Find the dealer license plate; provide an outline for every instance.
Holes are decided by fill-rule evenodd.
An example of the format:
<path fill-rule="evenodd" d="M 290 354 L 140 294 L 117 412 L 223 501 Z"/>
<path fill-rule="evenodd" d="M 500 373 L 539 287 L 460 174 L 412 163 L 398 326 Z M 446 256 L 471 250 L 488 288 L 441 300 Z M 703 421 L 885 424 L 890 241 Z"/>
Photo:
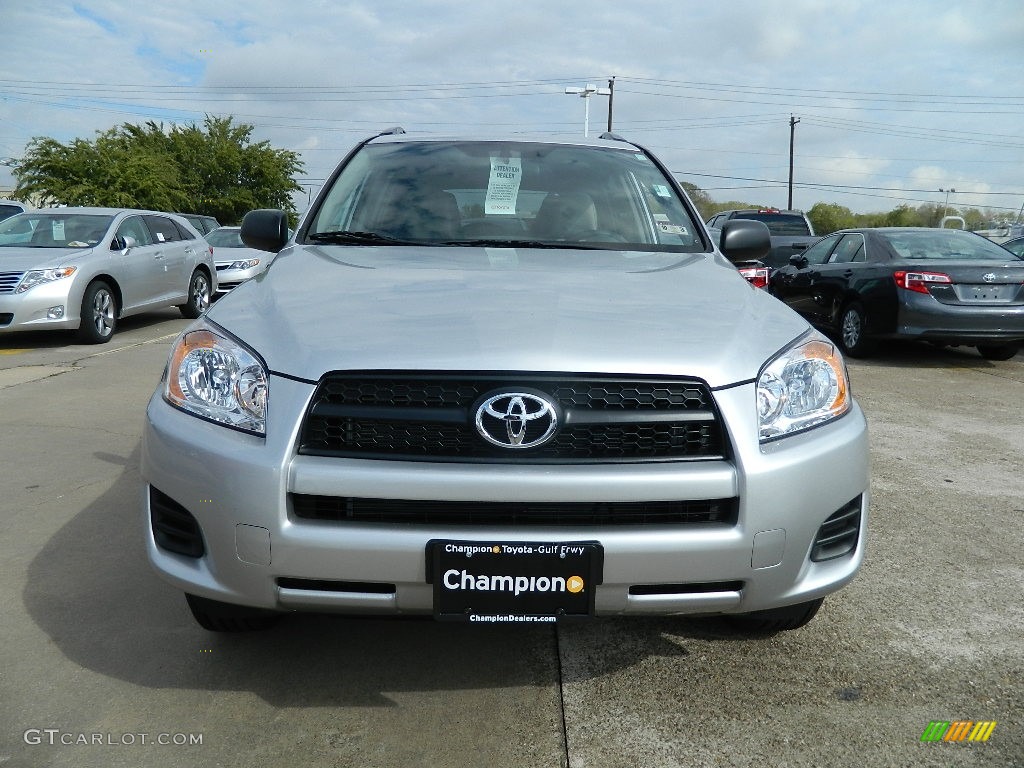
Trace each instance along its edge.
<path fill-rule="evenodd" d="M 435 618 L 490 623 L 520 622 L 525 623 L 553 621 L 561 617 L 584 617 L 593 615 L 595 589 L 602 579 L 603 549 L 598 542 L 528 542 L 432 540 L 426 546 L 428 581 L 433 582 Z"/>
<path fill-rule="evenodd" d="M 966 295 L 965 300 L 975 302 L 1008 302 L 1012 297 L 1011 289 L 1015 292 L 1018 286 L 1002 285 L 965 285 L 963 288 Z"/>

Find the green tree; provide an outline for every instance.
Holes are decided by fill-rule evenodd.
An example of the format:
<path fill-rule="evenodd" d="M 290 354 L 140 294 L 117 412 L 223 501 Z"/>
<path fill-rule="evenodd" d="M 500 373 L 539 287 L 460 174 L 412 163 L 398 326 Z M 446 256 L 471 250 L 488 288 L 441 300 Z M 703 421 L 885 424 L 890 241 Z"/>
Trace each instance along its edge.
<path fill-rule="evenodd" d="M 852 212 L 847 208 L 837 204 L 817 203 L 808 212 L 808 216 L 817 235 L 825 235 L 838 230 L 855 226 L 855 218 Z"/>
<path fill-rule="evenodd" d="M 681 185 L 697 208 L 699 214 L 703 220 L 707 220 L 717 210 L 722 210 L 714 208 L 716 205 L 707 192 L 695 185 L 689 182 L 681 181 Z"/>
<path fill-rule="evenodd" d="M 880 226 L 908 227 L 913 226 L 925 226 L 918 211 L 912 208 L 908 205 L 902 204 L 885 215 Z"/>
<path fill-rule="evenodd" d="M 165 126 L 150 121 L 142 125 L 127 124 L 97 134 L 96 141 L 75 140 L 66 146 L 51 138 L 37 137 L 30 142 L 24 159 L 14 173 L 18 183 L 14 193 L 17 198 L 38 200 L 42 204 L 91 205 L 177 211 L 212 215 L 225 224 L 238 222 L 248 210 L 265 207 L 285 209 L 294 221 L 296 213 L 290 194 L 302 190 L 293 178 L 305 169 L 295 152 L 273 148 L 267 141 L 252 143 L 253 125 L 233 125 L 232 118 L 206 117 L 203 125 Z"/>

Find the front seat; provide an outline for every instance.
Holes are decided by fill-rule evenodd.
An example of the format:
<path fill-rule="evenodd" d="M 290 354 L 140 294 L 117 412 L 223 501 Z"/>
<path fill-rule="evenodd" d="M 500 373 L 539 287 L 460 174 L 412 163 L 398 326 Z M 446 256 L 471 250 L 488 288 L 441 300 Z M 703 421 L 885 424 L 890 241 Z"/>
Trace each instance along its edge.
<path fill-rule="evenodd" d="M 550 193 L 542 202 L 532 226 L 532 234 L 536 237 L 548 240 L 563 240 L 589 232 L 597 229 L 597 212 L 593 199 L 585 193 L 567 192 L 565 193 Z"/>

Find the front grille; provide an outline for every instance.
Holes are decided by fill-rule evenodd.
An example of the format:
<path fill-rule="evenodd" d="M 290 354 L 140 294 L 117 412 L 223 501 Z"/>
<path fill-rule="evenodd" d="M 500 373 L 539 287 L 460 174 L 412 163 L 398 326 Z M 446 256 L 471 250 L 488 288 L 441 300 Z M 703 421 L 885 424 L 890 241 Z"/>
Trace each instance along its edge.
<path fill-rule="evenodd" d="M 861 521 L 861 497 L 859 496 L 831 515 L 821 526 L 812 545 L 810 559 L 815 562 L 831 560 L 852 553 L 856 548 L 859 537 Z"/>
<path fill-rule="evenodd" d="M 162 549 L 178 554 L 198 559 L 204 554 L 205 549 L 200 528 L 197 521 L 188 510 L 160 491 L 150 486 L 150 513 L 152 530 L 156 544 Z"/>
<path fill-rule="evenodd" d="M 24 272 L 0 271 L 0 294 L 8 294 L 13 293 L 18 284 L 21 280 Z"/>
<path fill-rule="evenodd" d="M 738 498 L 707 500 L 640 502 L 491 502 L 378 499 L 291 494 L 292 511 L 296 518 L 327 521 L 373 523 L 399 523 L 464 526 L 529 526 L 562 525 L 568 526 L 693 525 L 703 524 L 736 525 Z"/>
<path fill-rule="evenodd" d="M 358 582 L 280 577 L 276 581 L 279 587 L 296 590 L 367 593 L 374 594 L 395 594 L 397 590 L 396 584 L 373 582 Z"/>
<path fill-rule="evenodd" d="M 645 379 L 618 377 L 569 377 L 554 375 L 423 374 L 333 373 L 323 378 L 306 413 L 298 452 L 306 455 L 462 462 L 596 462 L 718 459 L 726 453 L 724 431 L 707 384 L 695 379 Z M 481 436 L 474 425 L 475 409 L 486 395 L 517 390 L 541 394 L 561 411 L 558 430 L 549 441 L 535 448 L 513 450 L 490 444 Z"/>
<path fill-rule="evenodd" d="M 657 584 L 635 585 L 630 586 L 628 591 L 630 595 L 646 596 L 651 595 L 702 594 L 721 592 L 741 592 L 745 586 L 743 581 L 725 581 L 723 582 L 710 582 L 671 584 Z"/>

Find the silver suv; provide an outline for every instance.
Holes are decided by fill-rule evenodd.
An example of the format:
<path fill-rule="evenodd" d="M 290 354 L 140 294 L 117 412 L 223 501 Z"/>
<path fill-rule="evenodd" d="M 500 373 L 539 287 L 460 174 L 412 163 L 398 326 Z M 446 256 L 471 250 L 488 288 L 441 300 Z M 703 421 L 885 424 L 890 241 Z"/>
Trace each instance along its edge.
<path fill-rule="evenodd" d="M 22 212 L 0 222 L 0 334 L 14 331 L 77 330 L 80 339 L 88 344 L 109 342 L 121 318 L 158 308 L 177 305 L 184 316 L 193 320 L 204 312 L 217 285 L 211 247 L 186 220 L 168 213 L 127 209 L 80 207 L 63 207 Z"/>
<path fill-rule="evenodd" d="M 159 574 L 185 592 L 196 620 L 210 630 L 264 627 L 288 610 L 419 615 L 474 622 L 546 622 L 593 615 L 726 614 L 743 628 L 765 631 L 794 628 L 811 620 L 825 596 L 851 581 L 863 560 L 868 503 L 867 429 L 838 349 L 780 302 L 747 284 L 715 246 L 673 176 L 645 149 L 612 136 L 580 141 L 416 139 L 396 132 L 364 141 L 343 159 L 291 240 L 282 211 L 250 211 L 241 225 L 245 243 L 279 255 L 267 271 L 229 293 L 175 341 L 162 382 L 149 403 L 142 453 L 148 555 Z M 764 224 L 739 220 L 722 226 L 721 246 L 728 258 L 758 258 L 770 245 Z"/>

